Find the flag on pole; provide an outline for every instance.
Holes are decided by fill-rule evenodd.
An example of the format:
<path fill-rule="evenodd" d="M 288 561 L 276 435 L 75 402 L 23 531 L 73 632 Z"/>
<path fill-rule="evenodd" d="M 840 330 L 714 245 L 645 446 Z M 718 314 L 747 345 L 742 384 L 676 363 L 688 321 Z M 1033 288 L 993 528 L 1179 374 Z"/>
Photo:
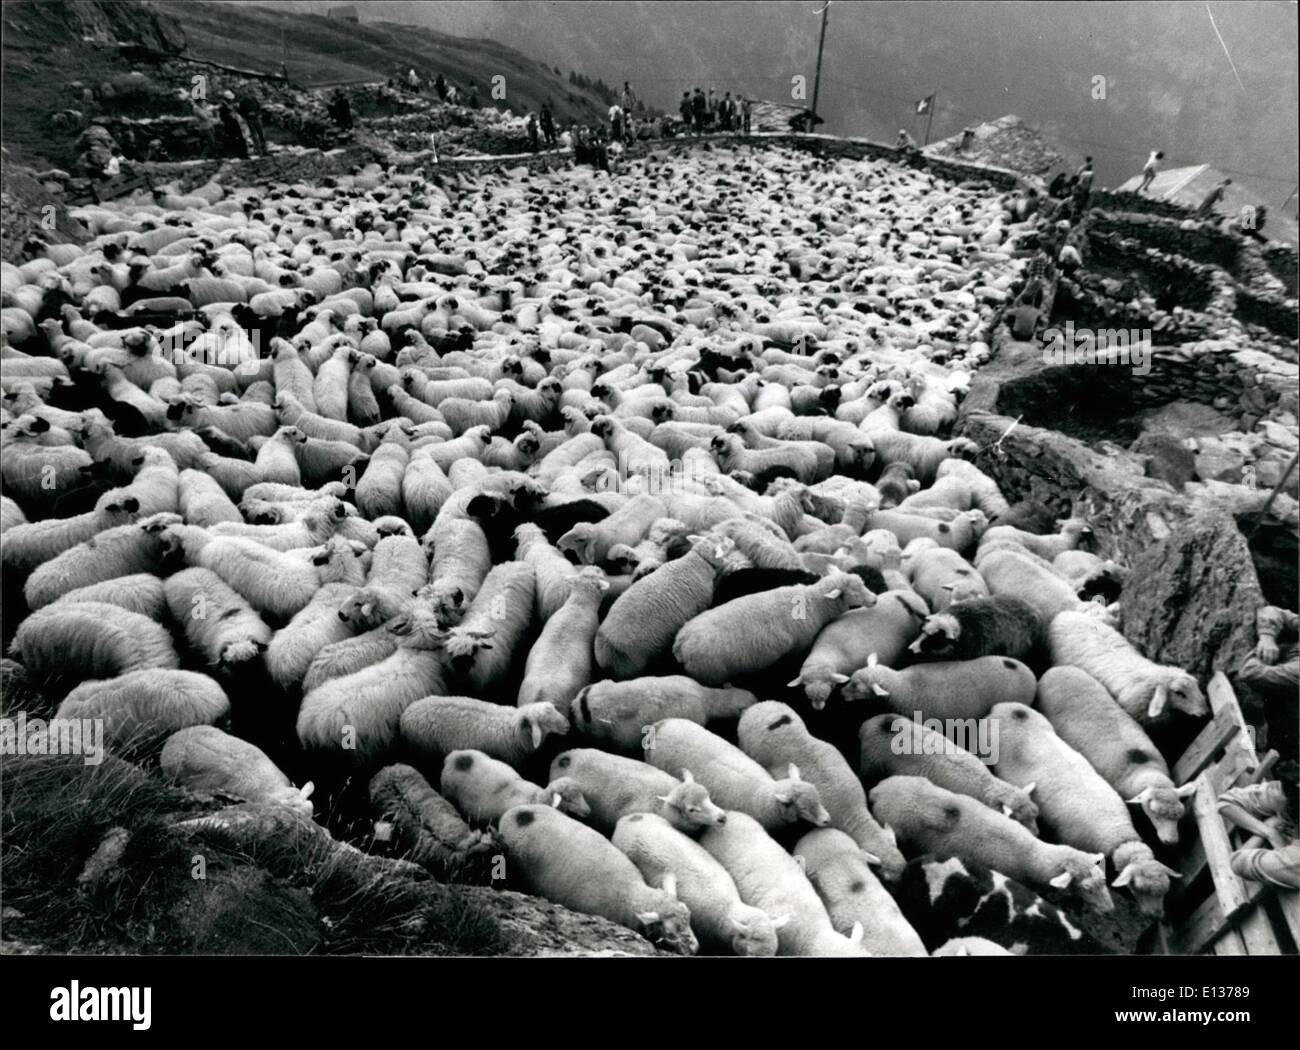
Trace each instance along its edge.
<path fill-rule="evenodd" d="M 916 102 L 916 114 L 925 114 L 929 112 L 932 106 L 935 97 L 934 93 Z"/>

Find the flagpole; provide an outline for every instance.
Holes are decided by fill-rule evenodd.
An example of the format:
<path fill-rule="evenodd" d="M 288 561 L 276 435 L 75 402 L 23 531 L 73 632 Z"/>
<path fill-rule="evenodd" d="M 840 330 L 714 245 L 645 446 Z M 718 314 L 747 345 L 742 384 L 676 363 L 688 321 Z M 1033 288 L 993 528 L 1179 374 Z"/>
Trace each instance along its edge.
<path fill-rule="evenodd" d="M 928 146 L 935 106 L 935 100 L 938 94 L 931 94 L 927 122 L 927 129 L 925 135 L 925 140 L 922 147 Z"/>
<path fill-rule="evenodd" d="M 823 52 L 830 0 L 827 0 L 822 10 L 822 18 L 815 74 L 814 93 L 812 104 L 812 113 L 809 123 L 808 131 L 811 132 L 815 130 L 822 64 Z"/>

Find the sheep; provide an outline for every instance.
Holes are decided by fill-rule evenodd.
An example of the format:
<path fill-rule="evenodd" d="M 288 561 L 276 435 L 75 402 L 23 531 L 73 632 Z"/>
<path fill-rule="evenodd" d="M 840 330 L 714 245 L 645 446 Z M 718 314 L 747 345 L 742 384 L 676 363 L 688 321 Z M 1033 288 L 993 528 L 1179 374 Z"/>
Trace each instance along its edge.
<path fill-rule="evenodd" d="M 328 481 L 341 478 L 350 485 L 364 469 L 370 457 L 349 442 L 309 437 L 302 431 L 290 428 L 296 431 L 294 449 L 303 480 L 308 486 L 319 486 Z"/>
<path fill-rule="evenodd" d="M 600 569 L 588 566 L 579 573 L 563 606 L 544 625 L 538 638 L 529 651 L 517 699 L 517 706 L 549 701 L 563 714 L 567 715 L 571 700 L 593 677 L 592 642 L 600 623 L 599 612 L 601 601 L 610 584 Z"/>
<path fill-rule="evenodd" d="M 11 652 L 32 675 L 64 681 L 111 677 L 149 668 L 174 669 L 180 665 L 168 630 L 145 616 L 103 602 L 57 602 L 32 613 L 20 623 L 11 645 Z"/>
<path fill-rule="evenodd" d="M 167 611 L 164 581 L 157 576 L 146 573 L 137 573 L 74 589 L 63 594 L 52 605 L 80 602 L 97 602 L 116 606 L 147 617 L 156 622 L 162 621 Z"/>
<path fill-rule="evenodd" d="M 1013 549 L 993 549 L 979 559 L 978 568 L 991 594 L 1009 596 L 1028 604 L 1035 612 L 1044 632 L 1057 614 L 1064 611 L 1083 611 L 1085 606 L 1070 583 L 1026 552 Z"/>
<path fill-rule="evenodd" d="M 1094 534 L 1090 525 L 1082 519 L 1069 519 L 1056 522 L 1060 529 L 1059 534 L 1041 536 L 1006 525 L 990 526 L 981 539 L 981 544 L 1007 539 L 1013 540 L 1032 553 L 1050 561 L 1064 551 L 1081 548 L 1092 542 Z"/>
<path fill-rule="evenodd" d="M 1178 824 L 1184 814 L 1183 800 L 1196 792 L 1195 782 L 1175 788 L 1166 762 L 1141 726 L 1117 705 L 1103 686 L 1079 668 L 1064 666 L 1049 669 L 1039 680 L 1035 703 L 1064 742 L 1081 754 L 1129 805 L 1141 805 L 1162 843 L 1175 846 L 1179 841 Z"/>
<path fill-rule="evenodd" d="M 636 581 L 613 604 L 596 633 L 594 644 L 594 653 L 597 664 L 617 679 L 632 678 L 644 673 L 649 666 L 668 652 L 682 627 L 709 608 L 713 600 L 716 574 L 735 545 L 728 538 L 706 535 L 694 538 L 690 552 Z"/>
<path fill-rule="evenodd" d="M 700 845 L 719 862 L 733 880 L 742 901 L 773 917 L 773 925 L 778 934 L 778 956 L 823 956 L 862 957 L 868 954 L 861 944 L 864 931 L 856 928 L 849 938 L 835 931 L 825 907 L 798 862 L 770 837 L 759 822 L 742 812 L 732 812 L 725 823 L 706 830 L 699 839 Z"/>
<path fill-rule="evenodd" d="M 857 576 L 835 572 L 812 585 L 777 588 L 765 593 L 743 597 L 695 616 L 680 629 L 673 644 L 673 654 L 686 673 L 707 685 L 719 686 L 739 674 L 760 672 L 789 654 L 808 650 L 823 626 L 850 609 L 875 605 L 875 597 Z"/>
<path fill-rule="evenodd" d="M 0 556 L 6 569 L 20 573 L 28 572 L 81 544 L 88 542 L 103 531 L 132 524 L 138 515 L 138 501 L 131 497 L 114 504 L 108 505 L 68 518 L 49 518 L 31 523 L 16 524 L 5 529 L 4 542 L 0 549 Z"/>
<path fill-rule="evenodd" d="M 384 536 L 374 547 L 365 586 L 347 597 L 340 605 L 338 611 L 339 618 L 349 623 L 354 630 L 368 630 L 388 621 L 409 609 L 418 590 L 422 588 L 427 577 L 428 567 L 422 547 L 413 537 L 401 534 Z"/>
<path fill-rule="evenodd" d="M 979 448 L 967 438 L 955 438 L 944 441 L 931 436 L 915 435 L 897 431 L 873 431 L 870 435 L 875 447 L 877 463 L 885 465 L 896 462 L 903 462 L 911 467 L 916 479 L 923 487 L 932 484 L 941 465 L 949 459 L 958 458 L 973 460 Z"/>
<path fill-rule="evenodd" d="M 1090 601 L 1098 597 L 1108 602 L 1113 602 L 1119 599 L 1128 573 L 1113 561 L 1102 559 L 1089 551 L 1079 550 L 1069 550 L 1056 555 L 1051 562 L 1056 573 L 1067 581 L 1081 600 Z"/>
<path fill-rule="evenodd" d="M 915 638 L 928 611 L 923 600 L 910 591 L 890 590 L 878 595 L 875 606 L 850 610 L 827 625 L 817 636 L 796 678 L 786 684 L 788 688 L 802 688 L 815 711 L 823 708 L 836 687 L 847 683 L 852 672 L 866 665 L 873 655 L 884 666 L 895 666 L 905 654 L 907 645 Z"/>
<path fill-rule="evenodd" d="M 0 496 L 0 530 L 8 536 L 11 529 L 28 523 L 25 515 L 20 506 L 7 496 Z"/>
<path fill-rule="evenodd" d="M 589 805 L 591 824 L 606 834 L 610 834 L 621 817 L 630 813 L 643 812 L 658 814 L 679 830 L 692 834 L 726 819 L 722 809 L 712 801 L 707 786 L 696 782 L 689 769 L 681 770 L 681 779 L 642 761 L 589 748 L 577 748 L 562 752 L 552 761 L 549 772 L 550 782 L 569 777 L 578 787 Z"/>
<path fill-rule="evenodd" d="M 384 625 L 351 637 L 349 626 L 344 638 L 327 644 L 317 652 L 310 655 L 306 671 L 302 676 L 301 689 L 303 693 L 310 692 L 328 681 L 348 675 L 381 662 L 395 652 L 400 639 Z M 314 631 L 305 631 L 300 640 L 304 645 L 316 636 Z M 336 608 L 331 608 L 329 615 L 339 622 Z"/>
<path fill-rule="evenodd" d="M 55 714 L 59 719 L 99 718 L 104 720 L 104 741 L 109 750 L 124 754 L 150 750 L 178 730 L 196 725 L 216 725 L 229 717 L 230 703 L 221 686 L 211 677 L 191 671 L 152 668 L 132 671 L 110 679 L 84 682 L 68 693 Z"/>
<path fill-rule="evenodd" d="M 896 829 L 901 841 L 916 851 L 980 864 L 1032 886 L 1071 890 L 1100 913 L 1114 910 L 1106 884 L 1103 854 L 1088 854 L 1070 846 L 1045 843 L 1033 836 L 1024 826 L 970 798 L 945 789 L 922 777 L 894 775 L 884 779 L 869 792 L 869 804 L 878 819 Z"/>
<path fill-rule="evenodd" d="M 161 750 L 159 763 L 161 772 L 171 780 L 192 791 L 230 795 L 251 802 L 285 806 L 308 817 L 312 815 L 313 806 L 310 799 L 314 786 L 310 781 L 299 790 L 261 749 L 249 742 L 210 725 L 196 725 L 179 730 L 168 737 Z"/>
<path fill-rule="evenodd" d="M 894 534 L 900 544 L 904 545 L 921 538 L 933 540 L 938 546 L 961 552 L 972 548 L 988 524 L 982 512 L 976 510 L 966 511 L 959 514 L 950 522 L 919 514 L 907 513 L 901 510 L 871 510 L 866 513 L 866 528 L 871 529 L 882 529 Z"/>
<path fill-rule="evenodd" d="M 1023 704 L 999 704 L 988 715 L 999 724 L 999 749 L 994 771 L 1001 778 L 1020 785 L 1033 781 L 1042 820 L 1056 838 L 1070 845 L 1109 856 L 1119 873 L 1112 886 L 1131 886 L 1142 912 L 1160 916 L 1171 877 L 1179 877 L 1179 873 L 1156 861 L 1149 848 L 1142 843 L 1130 819 L 1124 799 L 1093 769 L 1089 762 L 1058 736 L 1045 716 Z"/>
<path fill-rule="evenodd" d="M 974 506 L 985 514 L 990 521 L 994 521 L 1007 512 L 1009 506 L 996 482 L 990 478 L 973 463 L 965 459 L 956 457 L 945 460 L 935 471 L 935 481 L 952 476 L 965 482 L 972 494 Z"/>
<path fill-rule="evenodd" d="M 909 647 L 909 651 L 927 659 L 971 660 L 986 656 L 1000 655 L 1036 665 L 1041 662 L 1045 649 L 1044 633 L 1037 613 L 1026 601 L 1006 594 L 965 599 L 927 617 L 918 636 Z"/>
<path fill-rule="evenodd" d="M 0 459 L 0 471 L 6 491 L 26 505 L 48 507 L 61 494 L 76 488 L 83 473 L 93 466 L 93 460 L 84 450 L 69 446 L 46 446 L 14 443 L 5 447 L 4 454 Z"/>
<path fill-rule="evenodd" d="M 932 547 L 924 549 L 909 549 L 903 559 L 914 589 L 935 613 L 942 612 L 950 605 L 971 598 L 987 596 L 990 590 L 980 572 L 956 551 L 946 547 Z"/>
<path fill-rule="evenodd" d="M 177 508 L 187 524 L 206 529 L 219 523 L 239 523 L 244 520 L 238 509 L 223 489 L 212 477 L 200 470 L 186 468 L 179 473 Z"/>
<path fill-rule="evenodd" d="M 429 458 L 444 472 L 449 471 L 454 463 L 462 458 L 479 459 L 490 444 L 491 436 L 490 428 L 484 426 L 474 426 L 461 435 L 440 444 L 427 445 Z"/>
<path fill-rule="evenodd" d="M 444 633 L 433 614 L 420 608 L 388 622 L 386 630 L 401 639 L 392 654 L 375 664 L 328 681 L 305 693 L 297 717 L 297 735 L 305 748 L 342 749 L 356 762 L 367 763 L 389 748 L 397 740 L 404 711 L 417 700 L 445 692 L 442 673 Z"/>
<path fill-rule="evenodd" d="M 37 610 L 74 589 L 137 573 L 155 573 L 160 569 L 163 557 L 162 535 L 165 528 L 180 521 L 177 515 L 161 514 L 138 522 L 105 530 L 38 566 L 24 584 L 24 596 L 29 609 Z"/>
<path fill-rule="evenodd" d="M 446 756 L 442 768 L 439 789 L 471 823 L 484 824 L 499 822 L 506 811 L 518 805 L 551 805 L 578 819 L 585 819 L 592 813 L 579 785 L 572 778 L 560 777 L 543 788 L 524 779 L 513 767 L 478 750 L 466 749 L 453 751 Z"/>
<path fill-rule="evenodd" d="M 738 748 L 705 728 L 689 720 L 670 718 L 655 723 L 646 731 L 643 747 L 647 762 L 665 772 L 680 773 L 689 769 L 723 809 L 737 809 L 749 814 L 770 830 L 801 821 L 825 827 L 831 818 L 822 804 L 816 785 L 803 781 L 794 763 L 787 763 L 779 780 Z"/>
<path fill-rule="evenodd" d="M 720 863 L 701 846 L 655 813 L 638 812 L 619 818 L 611 842 L 633 862 L 649 885 L 665 887 L 689 908 L 691 925 L 703 948 L 712 951 L 728 951 L 739 957 L 773 957 L 778 949 L 778 939 L 771 915 L 742 901 L 735 883 Z"/>
<path fill-rule="evenodd" d="M 310 369 L 299 355 L 299 350 L 285 339 L 273 339 L 270 345 L 272 354 L 274 383 L 277 395 L 292 397 L 301 408 L 312 413 L 318 412 L 314 391 L 315 379 Z"/>
<path fill-rule="evenodd" d="M 512 808 L 501 819 L 499 835 L 509 861 L 518 867 L 531 891 L 555 903 L 586 914 L 600 915 L 645 935 L 648 939 L 680 954 L 693 955 L 698 951 L 698 942 L 690 927 L 688 908 L 667 891 L 648 887 L 633 863 L 598 832 L 551 808 L 535 804 Z"/>
<path fill-rule="evenodd" d="M 1030 797 L 1032 785 L 1018 787 L 995 777 L 984 760 L 940 732 L 915 719 L 893 714 L 882 714 L 866 720 L 859 729 L 860 760 L 859 771 L 864 778 L 879 779 L 892 775 L 921 776 L 950 791 L 969 796 L 1023 825 L 1032 833 L 1037 834 L 1038 808 Z M 979 731 L 990 724 L 986 720 L 981 722 L 973 739 L 979 743 Z"/>
<path fill-rule="evenodd" d="M 400 721 L 401 737 L 406 744 L 420 753 L 445 755 L 453 751 L 467 749 L 478 750 L 516 767 L 538 750 L 549 734 L 568 734 L 570 722 L 548 702 L 527 707 L 512 708 L 469 697 L 439 696 L 419 700 L 404 711 Z"/>
<path fill-rule="evenodd" d="M 310 601 L 283 627 L 275 632 L 264 655 L 265 666 L 272 681 L 287 692 L 302 683 L 315 658 L 326 651 L 332 643 L 342 642 L 352 637 L 351 625 L 337 615 L 341 603 L 353 594 L 360 581 L 360 568 L 356 553 L 343 540 L 333 540 L 316 556 L 348 563 L 357 574 L 351 582 L 324 583 Z"/>
<path fill-rule="evenodd" d="M 764 701 L 748 708 L 740 718 L 737 732 L 740 748 L 775 778 L 793 765 L 808 782 L 815 786 L 833 827 L 848 834 L 873 862 L 879 864 L 886 877 L 891 880 L 901 875 L 905 862 L 891 833 L 880 827 L 867 808 L 866 794 L 857 776 L 837 748 L 813 736 L 799 716 L 787 705 L 773 701 Z"/>
<path fill-rule="evenodd" d="M 534 599 L 534 571 L 532 566 L 521 562 L 504 562 L 493 567 L 484 579 L 482 585 L 459 625 L 451 629 L 446 646 L 449 666 L 459 680 L 480 693 L 499 683 L 509 674 L 531 621 Z"/>
<path fill-rule="evenodd" d="M 265 652 L 272 639 L 272 631 L 246 601 L 213 572 L 204 568 L 189 568 L 167 578 L 164 589 L 172 620 L 183 627 L 189 646 L 216 670 L 231 672 L 256 659 Z"/>
<path fill-rule="evenodd" d="M 771 524 L 752 517 L 733 517 L 713 529 L 714 534 L 731 540 L 738 551 L 756 567 L 770 569 L 805 571 L 805 566 L 799 555 L 784 537 L 779 538 L 767 526 Z"/>
<path fill-rule="evenodd" d="M 967 719 L 983 718 L 995 704 L 1002 702 L 1031 703 L 1036 686 L 1034 673 L 1022 662 L 1007 657 L 987 656 L 972 660 L 928 663 L 897 670 L 872 662 L 856 671 L 842 689 L 843 698 L 852 702 L 878 696 L 894 713 L 910 716 L 919 711 L 923 717 Z"/>
<path fill-rule="evenodd" d="M 662 677 L 645 677 L 619 681 L 601 681 L 583 688 L 571 701 L 569 716 L 574 727 L 597 742 L 629 751 L 641 749 L 647 726 L 666 718 L 683 718 L 705 726 L 709 721 L 734 719 L 758 700 L 750 691 L 731 687 L 709 688 L 682 674 Z"/>
<path fill-rule="evenodd" d="M 380 445 L 373 457 L 358 488 L 358 506 L 361 507 L 362 485 L 366 486 L 367 502 L 372 512 L 397 513 L 404 507 L 406 516 L 416 533 L 425 531 L 433 522 L 442 506 L 451 495 L 452 486 L 434 456 L 435 445 L 419 449 L 409 456 L 398 445 Z M 376 466 L 381 467 L 375 484 L 366 484 Z"/>
<path fill-rule="evenodd" d="M 269 525 L 223 522 L 212 525 L 207 530 L 212 537 L 236 537 L 251 540 L 277 551 L 288 552 L 323 545 L 337 533 L 346 529 L 348 518 L 348 505 L 332 497 L 326 497 L 317 503 L 308 505 L 303 513 L 292 521 Z"/>
<path fill-rule="evenodd" d="M 351 359 L 355 352 L 350 344 L 340 343 L 317 369 L 313 384 L 313 395 L 316 405 L 315 412 L 329 419 L 346 422 L 347 416 L 349 378 L 351 371 Z"/>
<path fill-rule="evenodd" d="M 835 828 L 814 829 L 801 837 L 794 847 L 795 860 L 802 863 L 806 876 L 825 905 L 833 927 L 842 934 L 851 935 L 856 927 L 863 929 L 862 946 L 874 956 L 925 956 L 927 952 L 919 934 L 908 922 L 891 896 L 880 883 L 870 868 L 871 859 L 848 833 Z M 904 866 L 900 853 L 897 875 L 902 875 Z"/>
<path fill-rule="evenodd" d="M 535 596 L 537 618 L 545 623 L 563 605 L 568 596 L 571 585 L 580 570 L 566 559 L 547 539 L 541 528 L 529 521 L 515 527 L 516 558 L 533 566 L 536 580 Z"/>
<path fill-rule="evenodd" d="M 441 873 L 455 870 L 474 858 L 495 849 L 496 843 L 490 834 L 473 830 L 463 821 L 449 802 L 436 792 L 416 769 L 406 764 L 393 764 L 380 769 L 369 781 L 369 799 L 379 818 L 375 825 L 376 838 L 395 838 L 411 861 Z"/>
<path fill-rule="evenodd" d="M 428 599 L 448 617 L 448 622 L 453 622 L 473 602 L 492 567 L 492 561 L 487 538 L 483 530 L 476 522 L 461 517 L 439 516 L 425 538 L 426 547 L 431 547 L 430 583 Z"/>
<path fill-rule="evenodd" d="M 1202 718 L 1210 711 L 1195 677 L 1178 668 L 1159 665 L 1141 656 L 1118 631 L 1086 614 L 1066 611 L 1056 615 L 1047 631 L 1052 664 L 1078 667 L 1100 682 L 1126 712 L 1144 728 L 1169 718 L 1168 707 L 1195 718 Z"/>
<path fill-rule="evenodd" d="M 629 500 L 619 509 L 598 523 L 579 522 L 560 538 L 556 546 L 566 557 L 571 551 L 580 564 L 599 564 L 605 560 L 611 547 L 618 544 L 635 547 L 658 519 L 669 516 L 664 503 L 660 498 L 648 495 L 638 495 Z"/>

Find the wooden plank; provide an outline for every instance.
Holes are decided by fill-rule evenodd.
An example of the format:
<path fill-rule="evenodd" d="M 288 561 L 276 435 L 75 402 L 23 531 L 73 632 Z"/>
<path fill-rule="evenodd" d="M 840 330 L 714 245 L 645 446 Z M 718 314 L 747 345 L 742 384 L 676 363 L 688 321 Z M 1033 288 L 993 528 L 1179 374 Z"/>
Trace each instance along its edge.
<path fill-rule="evenodd" d="M 1217 797 L 1209 777 L 1203 774 L 1199 780 L 1193 800 L 1193 810 L 1221 909 L 1225 915 L 1229 915 L 1250 900 L 1242 881 L 1231 869 L 1232 846 L 1224 823 L 1217 810 Z"/>
<path fill-rule="evenodd" d="M 1174 954 L 1195 954 L 1201 951 L 1227 924 L 1216 895 L 1210 894 L 1202 903 L 1178 928 L 1169 930 L 1169 942 L 1171 950 Z"/>
<path fill-rule="evenodd" d="M 1278 889 L 1275 898 L 1280 912 L 1295 944 L 1300 948 L 1300 891 Z"/>
<path fill-rule="evenodd" d="M 1236 721 L 1230 708 L 1224 707 L 1215 713 L 1213 720 L 1200 733 L 1176 763 L 1172 773 L 1175 784 L 1183 785 L 1192 781 L 1211 765 L 1220 751 L 1237 733 Z"/>
<path fill-rule="evenodd" d="M 1212 710 L 1229 709 L 1240 732 L 1242 745 L 1251 759 L 1253 768 L 1258 767 L 1259 761 L 1255 746 L 1254 729 L 1245 718 L 1227 677 L 1220 671 L 1213 676 L 1208 685 L 1207 692 Z"/>
<path fill-rule="evenodd" d="M 1216 955 L 1225 956 L 1244 956 L 1250 954 L 1239 932 L 1229 926 L 1213 943 L 1212 950 Z"/>
<path fill-rule="evenodd" d="M 1240 936 L 1247 955 L 1282 955 L 1281 948 L 1274 932 L 1268 915 L 1263 905 L 1263 898 L 1257 894 L 1255 906 L 1236 923 L 1236 929 Z"/>

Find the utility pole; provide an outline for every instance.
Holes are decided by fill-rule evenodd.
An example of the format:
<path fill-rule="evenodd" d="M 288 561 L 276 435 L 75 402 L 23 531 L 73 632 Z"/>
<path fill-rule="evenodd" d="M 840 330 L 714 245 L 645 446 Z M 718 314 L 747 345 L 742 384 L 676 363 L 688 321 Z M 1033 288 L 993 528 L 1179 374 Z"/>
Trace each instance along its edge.
<path fill-rule="evenodd" d="M 923 147 L 928 146 L 935 106 L 935 100 L 938 95 L 931 95 L 927 118 L 927 127 L 924 140 Z"/>
<path fill-rule="evenodd" d="M 813 98 L 808 131 L 815 130 L 818 103 L 824 44 L 830 0 L 826 0 L 825 6 L 821 10 L 822 17 L 816 66 Z"/>

